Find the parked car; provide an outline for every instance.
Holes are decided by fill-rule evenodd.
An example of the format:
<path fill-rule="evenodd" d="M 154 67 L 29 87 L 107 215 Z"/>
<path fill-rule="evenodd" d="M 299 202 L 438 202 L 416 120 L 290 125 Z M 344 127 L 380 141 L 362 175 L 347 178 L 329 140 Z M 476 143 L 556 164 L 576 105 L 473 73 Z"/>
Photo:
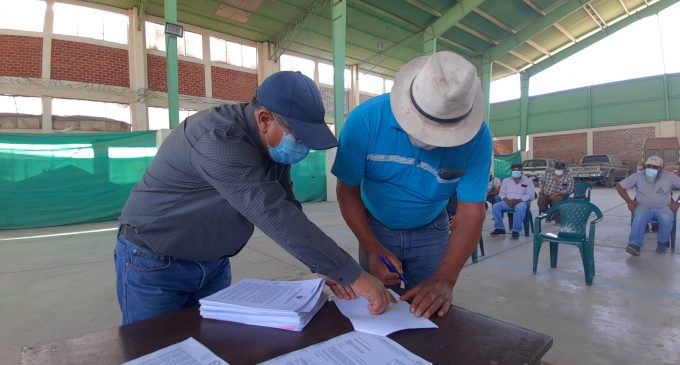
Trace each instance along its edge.
<path fill-rule="evenodd" d="M 600 155 L 587 155 L 583 156 L 579 164 L 572 165 L 568 169 L 571 176 L 577 181 L 588 181 L 596 183 L 609 187 L 613 187 L 618 181 L 622 180 L 629 175 L 629 168 L 624 165 L 616 156 L 602 154 Z"/>
<path fill-rule="evenodd" d="M 678 174 L 678 160 L 680 145 L 677 137 L 656 137 L 654 138 L 647 138 L 644 143 L 643 147 L 643 151 L 637 165 L 637 170 L 639 171 L 643 169 L 644 162 L 651 156 L 658 156 L 662 158 L 664 162 L 664 170 Z"/>
<path fill-rule="evenodd" d="M 529 159 L 522 162 L 523 167 L 524 175 L 528 177 L 536 182 L 538 182 L 545 173 L 554 171 L 555 163 L 559 161 L 554 159 Z"/>

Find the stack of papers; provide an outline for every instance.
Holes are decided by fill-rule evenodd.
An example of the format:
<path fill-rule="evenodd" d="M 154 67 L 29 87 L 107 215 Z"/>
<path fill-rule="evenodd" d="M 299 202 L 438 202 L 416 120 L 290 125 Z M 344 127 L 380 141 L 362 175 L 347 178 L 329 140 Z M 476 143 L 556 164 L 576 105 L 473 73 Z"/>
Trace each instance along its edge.
<path fill-rule="evenodd" d="M 428 319 L 421 317 L 416 317 L 410 310 L 410 303 L 403 301 L 398 301 L 398 303 L 390 305 L 387 310 L 380 315 L 370 315 L 368 308 L 368 300 L 362 296 L 354 300 L 348 300 L 335 298 L 334 302 L 343 315 L 350 319 L 354 329 L 358 331 L 383 336 L 402 330 L 408 329 L 427 328 L 438 328 L 438 326 Z M 400 298 L 394 291 L 388 289 L 395 298 Z"/>
<path fill-rule="evenodd" d="M 323 279 L 296 281 L 274 281 L 246 278 L 231 286 L 200 300 L 200 315 L 205 318 L 236 322 L 245 324 L 277 328 L 294 331 L 302 330 L 327 301 L 327 295 L 323 293 Z"/>

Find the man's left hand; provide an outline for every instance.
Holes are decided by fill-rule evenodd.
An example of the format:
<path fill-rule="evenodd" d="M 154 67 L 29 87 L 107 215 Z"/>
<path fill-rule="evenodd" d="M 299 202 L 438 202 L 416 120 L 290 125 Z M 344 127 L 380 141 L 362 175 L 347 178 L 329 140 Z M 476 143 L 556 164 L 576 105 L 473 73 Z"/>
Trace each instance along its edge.
<path fill-rule="evenodd" d="M 453 285 L 444 280 L 434 278 L 430 278 L 410 290 L 401 296 L 400 299 L 406 301 L 413 299 L 411 303 L 410 310 L 417 317 L 422 317 L 429 318 L 436 313 L 441 317 L 447 314 L 450 309 L 452 302 L 452 295 Z"/>
<path fill-rule="evenodd" d="M 680 203 L 673 201 L 671 204 L 671 208 L 674 213 L 677 213 L 678 209 L 679 207 L 680 209 Z"/>

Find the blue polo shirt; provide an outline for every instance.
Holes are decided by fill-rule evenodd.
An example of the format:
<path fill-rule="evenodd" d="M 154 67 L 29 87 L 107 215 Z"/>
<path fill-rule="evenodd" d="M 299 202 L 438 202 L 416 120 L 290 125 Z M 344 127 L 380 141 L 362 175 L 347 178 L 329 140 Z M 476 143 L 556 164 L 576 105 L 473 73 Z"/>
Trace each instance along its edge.
<path fill-rule="evenodd" d="M 429 151 L 413 146 L 407 135 L 397 122 L 391 109 L 388 93 L 370 99 L 354 109 L 348 117 L 340 135 L 338 152 L 331 172 L 341 181 L 351 186 L 361 185 L 361 196 L 364 204 L 373 217 L 388 227 L 394 229 L 409 229 L 421 227 L 433 221 L 444 209 L 454 190 L 460 202 L 483 202 L 486 197 L 493 145 L 492 138 L 488 125 L 484 123 L 475 137 L 466 144 L 454 147 L 438 148 Z"/>

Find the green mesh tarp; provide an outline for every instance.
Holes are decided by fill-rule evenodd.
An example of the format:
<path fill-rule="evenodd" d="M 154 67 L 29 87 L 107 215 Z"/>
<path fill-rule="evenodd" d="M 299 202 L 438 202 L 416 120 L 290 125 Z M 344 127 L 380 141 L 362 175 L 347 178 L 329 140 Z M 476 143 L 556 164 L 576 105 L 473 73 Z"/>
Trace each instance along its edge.
<path fill-rule="evenodd" d="M 522 163 L 521 155 L 520 152 L 514 152 L 516 153 L 502 155 L 498 154 L 494 155 L 494 176 L 495 176 L 502 180 L 505 178 L 510 176 L 511 172 L 511 165 L 515 163 Z"/>
<path fill-rule="evenodd" d="M 0 229 L 42 227 L 117 219 L 131 189 L 138 181 L 156 153 L 156 132 L 136 132 L 129 133 L 73 134 L 18 134 L 0 133 Z"/>
<path fill-rule="evenodd" d="M 156 152 L 156 131 L 146 132 L 85 134 L 20 134 L 0 133 L 0 229 L 32 228 L 101 221 L 117 219 L 131 189 L 140 179 Z M 326 200 L 325 151 L 312 151 L 306 159 L 292 167 L 292 178 L 297 199 L 302 202 Z"/>
<path fill-rule="evenodd" d="M 292 165 L 291 174 L 291 178 L 293 182 L 293 188 L 296 198 L 301 202 L 326 201 L 326 190 L 325 151 L 310 151 L 309 155 L 302 161 L 296 164 Z"/>

